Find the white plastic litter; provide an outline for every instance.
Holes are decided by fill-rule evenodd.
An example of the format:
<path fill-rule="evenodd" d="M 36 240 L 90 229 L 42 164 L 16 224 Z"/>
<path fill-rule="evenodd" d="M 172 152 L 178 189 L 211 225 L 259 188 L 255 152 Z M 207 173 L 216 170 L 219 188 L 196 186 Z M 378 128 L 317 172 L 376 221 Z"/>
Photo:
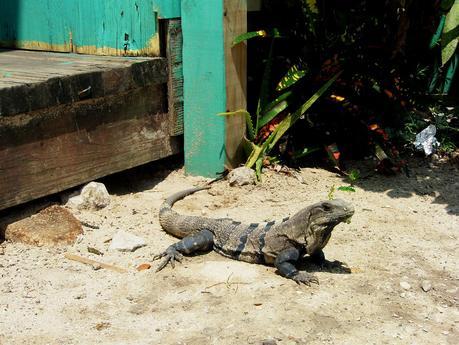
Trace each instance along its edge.
<path fill-rule="evenodd" d="M 422 149 L 425 153 L 427 157 L 428 156 L 432 154 L 435 150 L 435 148 L 439 146 L 439 143 L 435 137 L 436 131 L 436 126 L 431 124 L 426 128 L 416 135 L 416 138 L 414 144 L 416 149 L 421 151 Z"/>

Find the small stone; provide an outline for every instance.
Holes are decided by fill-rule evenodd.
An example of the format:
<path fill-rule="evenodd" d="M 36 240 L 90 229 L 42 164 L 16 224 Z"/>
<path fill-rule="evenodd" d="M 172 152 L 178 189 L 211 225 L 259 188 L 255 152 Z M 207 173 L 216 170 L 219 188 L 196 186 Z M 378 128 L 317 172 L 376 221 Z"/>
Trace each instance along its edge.
<path fill-rule="evenodd" d="M 104 184 L 96 182 L 90 182 L 82 188 L 80 194 L 71 194 L 66 203 L 66 206 L 77 209 L 82 210 L 84 209 L 89 210 L 98 210 L 104 208 L 110 204 L 110 196 Z"/>
<path fill-rule="evenodd" d="M 0 247 L 0 255 L 5 255 L 5 248 L 4 247 Z"/>
<path fill-rule="evenodd" d="M 92 266 L 93 270 L 94 270 L 96 271 L 101 269 L 102 268 L 100 264 L 94 263 L 96 264 L 92 264 Z"/>
<path fill-rule="evenodd" d="M 408 290 L 412 287 L 411 286 L 408 282 L 402 281 L 401 283 L 400 281 L 400 285 L 404 290 Z"/>
<path fill-rule="evenodd" d="M 432 285 L 430 281 L 426 280 L 424 280 L 423 282 L 422 280 L 421 287 L 424 292 L 427 292 L 431 290 L 432 289 Z"/>
<path fill-rule="evenodd" d="M 124 231 L 120 230 L 113 237 L 109 249 L 112 250 L 117 250 L 123 252 L 132 252 L 141 247 L 146 246 L 146 243 L 143 238 L 137 236 Z"/>
<path fill-rule="evenodd" d="M 83 234 L 83 230 L 80 221 L 75 218 L 71 212 L 63 207 L 57 205 L 53 205 L 42 210 L 36 214 L 8 225 L 5 231 L 5 238 L 14 242 L 19 242 L 32 245 L 41 246 L 50 246 L 66 244 L 74 244 L 79 235 Z"/>
<path fill-rule="evenodd" d="M 228 175 L 228 179 L 230 187 L 231 186 L 240 186 L 252 184 L 255 184 L 256 180 L 256 176 L 254 170 L 244 166 L 235 169 L 231 171 Z"/>
<path fill-rule="evenodd" d="M 273 339 L 266 339 L 268 340 L 263 340 L 262 345 L 275 345 L 278 343 Z"/>
<path fill-rule="evenodd" d="M 131 306 L 128 310 L 128 312 L 135 315 L 139 315 L 143 314 L 148 310 L 148 306 L 146 304 L 142 303 L 135 303 L 135 304 Z"/>
<path fill-rule="evenodd" d="M 442 334 L 445 335 L 449 335 L 449 331 L 443 331 Z"/>

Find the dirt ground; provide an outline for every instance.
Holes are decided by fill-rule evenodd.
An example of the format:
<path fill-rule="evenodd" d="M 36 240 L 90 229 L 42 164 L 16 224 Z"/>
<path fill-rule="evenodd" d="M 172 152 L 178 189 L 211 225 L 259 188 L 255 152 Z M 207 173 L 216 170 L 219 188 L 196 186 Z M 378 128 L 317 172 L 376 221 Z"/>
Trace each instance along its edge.
<path fill-rule="evenodd" d="M 318 267 L 309 266 L 320 280 L 320 286 L 300 286 L 276 274 L 274 268 L 234 261 L 213 253 L 188 258 L 174 269 L 169 267 L 156 274 L 153 269 L 138 272 L 134 269 L 140 264 L 151 262 L 152 257 L 177 240 L 162 231 L 158 222 L 158 208 L 165 197 L 179 190 L 203 183 L 205 179 L 185 176 L 183 169 L 165 170 L 164 164 L 153 164 L 103 180 L 112 196 L 110 207 L 97 211 L 73 211 L 78 219 L 99 228 L 84 227 L 85 233 L 74 246 L 59 248 L 38 248 L 5 241 L 0 247 L 0 344 L 260 344 L 264 341 L 280 344 L 459 344 L 459 255 L 458 248 L 459 212 L 459 187 L 458 170 L 449 164 L 433 165 L 425 161 L 411 162 L 410 176 L 384 177 L 370 174 L 365 162 L 355 162 L 364 177 L 358 182 L 355 193 L 336 192 L 336 197 L 345 198 L 354 204 L 356 211 L 351 223 L 338 225 L 324 251 L 328 259 L 346 263 L 350 270 L 321 271 Z M 346 184 L 334 173 L 318 168 L 305 168 L 300 171 L 303 182 L 292 176 L 267 170 L 262 183 L 254 186 L 229 187 L 226 181 L 217 182 L 211 190 L 198 193 L 176 204 L 176 209 L 184 213 L 214 217 L 228 217 L 247 222 L 271 220 L 291 215 L 306 205 L 326 198 L 331 187 Z M 110 239 L 120 228 L 146 239 L 148 245 L 131 253 L 109 252 Z M 65 251 L 126 268 L 130 271 L 123 274 L 67 260 L 64 256 Z M 88 245 L 105 253 L 100 257 L 87 251 Z M 427 292 L 420 287 L 423 282 Z"/>

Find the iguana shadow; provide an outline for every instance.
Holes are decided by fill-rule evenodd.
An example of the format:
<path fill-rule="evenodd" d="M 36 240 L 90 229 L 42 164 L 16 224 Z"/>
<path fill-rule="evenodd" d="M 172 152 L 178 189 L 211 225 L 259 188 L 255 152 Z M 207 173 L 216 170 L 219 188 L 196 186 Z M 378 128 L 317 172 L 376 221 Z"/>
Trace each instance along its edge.
<path fill-rule="evenodd" d="M 308 272 L 326 272 L 336 274 L 351 274 L 351 270 L 346 263 L 336 260 L 332 261 L 326 260 L 321 264 L 314 262 L 310 257 L 306 256 L 299 260 L 296 266 L 300 270 L 304 270 Z"/>

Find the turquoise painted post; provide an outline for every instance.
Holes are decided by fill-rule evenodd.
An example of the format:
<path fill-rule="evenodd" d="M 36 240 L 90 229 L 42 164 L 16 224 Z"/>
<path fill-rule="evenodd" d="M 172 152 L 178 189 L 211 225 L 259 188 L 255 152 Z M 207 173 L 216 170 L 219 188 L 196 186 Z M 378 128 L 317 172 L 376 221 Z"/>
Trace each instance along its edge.
<path fill-rule="evenodd" d="M 168 19 L 179 18 L 181 15 L 181 0 L 154 0 L 154 5 L 155 11 L 159 13 L 158 14 L 159 18 L 164 19 Z"/>
<path fill-rule="evenodd" d="M 225 158 L 225 120 L 216 113 L 226 112 L 226 90 L 223 15 L 223 0 L 206 1 L 198 0 L 182 0 L 181 7 L 183 38 L 184 109 L 184 121 L 185 129 L 184 134 L 185 168 L 188 174 L 214 177 L 216 173 L 224 170 Z"/>

